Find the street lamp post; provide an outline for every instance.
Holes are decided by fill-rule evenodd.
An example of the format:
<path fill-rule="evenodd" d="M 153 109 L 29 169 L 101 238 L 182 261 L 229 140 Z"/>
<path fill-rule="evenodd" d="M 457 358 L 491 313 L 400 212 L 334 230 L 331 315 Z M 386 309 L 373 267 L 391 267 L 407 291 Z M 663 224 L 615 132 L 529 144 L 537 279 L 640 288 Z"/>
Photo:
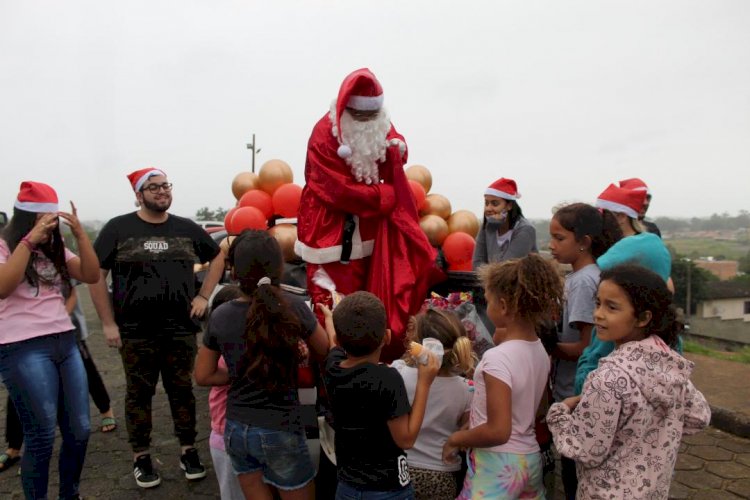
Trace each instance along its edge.
<path fill-rule="evenodd" d="M 255 135 L 253 132 L 252 137 L 252 143 L 247 143 L 247 149 L 250 149 L 252 152 L 252 172 L 255 173 L 255 159 L 256 153 L 260 153 L 261 149 L 259 148 L 256 149 L 256 144 Z"/>

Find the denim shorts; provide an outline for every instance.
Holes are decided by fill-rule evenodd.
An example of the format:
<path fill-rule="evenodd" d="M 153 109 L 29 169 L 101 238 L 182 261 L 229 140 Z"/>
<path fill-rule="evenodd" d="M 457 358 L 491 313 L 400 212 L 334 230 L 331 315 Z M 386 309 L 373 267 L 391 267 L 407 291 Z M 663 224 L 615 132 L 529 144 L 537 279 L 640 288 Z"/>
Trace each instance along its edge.
<path fill-rule="evenodd" d="M 238 475 L 263 471 L 263 481 L 282 490 L 295 490 L 301 488 L 314 479 L 315 471 L 309 452 L 304 432 L 298 433 L 260 428 L 243 424 L 239 422 L 227 419 L 224 434 L 226 451 L 230 457 L 234 470 Z"/>

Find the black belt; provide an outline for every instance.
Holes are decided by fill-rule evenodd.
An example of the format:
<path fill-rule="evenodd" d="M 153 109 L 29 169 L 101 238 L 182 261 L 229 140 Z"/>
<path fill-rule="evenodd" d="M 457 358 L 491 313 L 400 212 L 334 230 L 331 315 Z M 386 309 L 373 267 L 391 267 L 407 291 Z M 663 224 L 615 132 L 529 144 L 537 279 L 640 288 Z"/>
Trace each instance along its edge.
<path fill-rule="evenodd" d="M 352 249 L 354 231 L 356 226 L 353 214 L 346 214 L 343 226 L 342 244 L 342 248 L 340 260 L 341 264 L 348 264 L 350 260 Z"/>

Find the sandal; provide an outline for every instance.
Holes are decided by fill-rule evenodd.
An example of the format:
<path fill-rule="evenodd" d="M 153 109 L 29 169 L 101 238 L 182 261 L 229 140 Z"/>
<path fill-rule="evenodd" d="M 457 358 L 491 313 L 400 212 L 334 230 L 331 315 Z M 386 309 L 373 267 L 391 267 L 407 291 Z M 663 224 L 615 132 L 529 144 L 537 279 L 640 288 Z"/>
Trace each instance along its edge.
<path fill-rule="evenodd" d="M 117 423 L 115 417 L 103 417 L 101 421 L 100 431 L 103 433 L 107 433 L 112 432 L 117 429 Z"/>
<path fill-rule="evenodd" d="M 21 457 L 20 455 L 12 457 L 6 453 L 0 453 L 0 472 L 4 472 L 15 464 L 20 461 Z"/>

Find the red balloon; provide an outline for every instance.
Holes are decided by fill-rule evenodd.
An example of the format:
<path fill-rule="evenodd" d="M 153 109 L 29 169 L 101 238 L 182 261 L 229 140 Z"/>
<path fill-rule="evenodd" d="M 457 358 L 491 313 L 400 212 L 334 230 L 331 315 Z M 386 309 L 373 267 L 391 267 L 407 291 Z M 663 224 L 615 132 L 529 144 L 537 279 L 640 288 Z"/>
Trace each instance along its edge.
<path fill-rule="evenodd" d="M 232 217 L 231 224 L 234 231 L 237 235 L 246 229 L 254 229 L 263 230 L 267 229 L 267 221 L 264 215 L 258 208 L 249 206 L 239 207 Z"/>
<path fill-rule="evenodd" d="M 275 190 L 272 199 L 273 213 L 286 218 L 297 217 L 302 193 L 302 188 L 295 184 L 289 183 L 282 185 Z"/>
<path fill-rule="evenodd" d="M 408 180 L 416 204 L 417 212 L 421 211 L 424 205 L 426 197 L 426 193 L 424 187 L 420 183 L 415 180 Z"/>
<path fill-rule="evenodd" d="M 226 214 L 224 220 L 224 224 L 225 228 L 230 235 L 237 234 L 234 230 L 232 223 L 232 218 L 235 212 L 237 211 L 238 207 L 232 207 Z"/>
<path fill-rule="evenodd" d="M 474 239 L 468 234 L 461 232 L 456 232 L 448 235 L 443 243 L 442 248 L 445 258 L 449 265 L 449 270 L 471 270 L 472 261 L 475 244 Z"/>
<path fill-rule="evenodd" d="M 273 208 L 271 196 L 267 193 L 259 189 L 251 189 L 242 195 L 239 201 L 239 207 L 254 207 L 260 210 L 266 219 L 270 218 L 273 214 Z"/>

